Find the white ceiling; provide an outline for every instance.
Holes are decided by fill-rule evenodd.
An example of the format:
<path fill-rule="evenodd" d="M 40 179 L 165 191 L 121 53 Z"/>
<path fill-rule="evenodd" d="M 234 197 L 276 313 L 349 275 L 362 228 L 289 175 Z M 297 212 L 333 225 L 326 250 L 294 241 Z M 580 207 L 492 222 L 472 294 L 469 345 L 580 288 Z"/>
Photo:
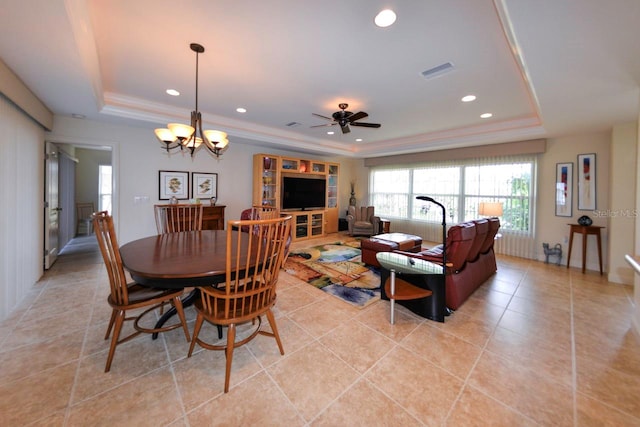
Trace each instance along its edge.
<path fill-rule="evenodd" d="M 199 105 L 206 127 L 228 131 L 231 143 L 259 141 L 265 144 L 305 152 L 367 157 L 607 130 L 614 124 L 638 119 L 640 94 L 640 0 L 325 0 L 319 1 L 277 0 L 0 0 L 0 57 L 55 114 L 65 115 L 80 114 L 95 120 L 123 122 L 152 129 L 173 121 L 187 122 L 195 103 L 195 54 L 188 48 L 191 42 L 201 43 L 206 50 L 199 58 Z M 311 113 L 331 116 L 341 101 L 350 104 L 349 111 L 366 111 L 370 116 L 360 121 L 382 123 L 381 129 L 354 128 L 343 136 L 338 126 L 310 128 L 327 122 Z M 383 29 L 373 25 L 374 14 L 389 6 L 399 17 L 393 26 Z M 426 80 L 421 72 L 448 62 L 454 64 L 454 71 Z M 476 102 L 461 103 L 462 95 L 476 94 Z M 170 87 L 183 94 L 175 98 L 164 93 Z M 484 111 L 494 113 L 491 119 L 479 118 Z M 244 114 L 236 113 L 237 106 L 249 110 Z M 299 127 L 286 127 L 290 122 L 299 122 Z"/>

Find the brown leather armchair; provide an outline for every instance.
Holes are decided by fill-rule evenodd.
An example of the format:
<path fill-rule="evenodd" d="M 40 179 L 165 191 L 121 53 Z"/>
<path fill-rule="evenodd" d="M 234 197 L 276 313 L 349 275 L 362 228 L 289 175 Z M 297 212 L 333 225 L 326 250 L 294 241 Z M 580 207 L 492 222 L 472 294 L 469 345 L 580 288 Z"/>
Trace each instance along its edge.
<path fill-rule="evenodd" d="M 361 207 L 349 206 L 347 218 L 348 228 L 348 232 L 350 236 L 359 235 L 370 236 L 379 234 L 380 224 L 380 218 L 375 215 L 374 208 L 373 206 Z"/>

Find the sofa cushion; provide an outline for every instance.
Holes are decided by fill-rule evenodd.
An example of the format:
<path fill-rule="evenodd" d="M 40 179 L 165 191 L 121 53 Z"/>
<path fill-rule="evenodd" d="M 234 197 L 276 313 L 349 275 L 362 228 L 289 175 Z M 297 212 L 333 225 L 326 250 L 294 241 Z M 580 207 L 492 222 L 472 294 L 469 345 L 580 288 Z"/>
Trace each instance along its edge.
<path fill-rule="evenodd" d="M 487 253 L 494 245 L 494 240 L 497 234 L 500 227 L 500 221 L 497 217 L 493 217 L 488 219 L 489 229 L 486 236 L 483 244 L 480 249 L 480 253 L 483 254 Z"/>
<path fill-rule="evenodd" d="M 487 219 L 481 219 L 472 221 L 476 227 L 476 234 L 473 243 L 470 248 L 467 257 L 467 262 L 472 262 L 476 260 L 479 256 L 480 250 L 485 241 L 489 228 L 489 223 Z"/>
<path fill-rule="evenodd" d="M 452 266 L 448 270 L 459 271 L 464 267 L 470 247 L 473 243 L 476 232 L 476 228 L 474 222 L 463 223 L 452 226 L 447 233 L 446 263 Z M 442 263 L 442 245 L 436 247 L 420 253 L 420 257 L 428 261 Z"/>

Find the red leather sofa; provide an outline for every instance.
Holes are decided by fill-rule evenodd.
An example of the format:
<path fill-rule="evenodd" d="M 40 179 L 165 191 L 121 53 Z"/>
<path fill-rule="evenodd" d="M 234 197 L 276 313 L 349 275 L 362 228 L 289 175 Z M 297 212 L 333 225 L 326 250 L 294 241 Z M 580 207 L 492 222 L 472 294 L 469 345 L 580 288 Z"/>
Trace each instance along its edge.
<path fill-rule="evenodd" d="M 446 292 L 446 305 L 449 309 L 457 310 L 470 295 L 497 271 L 494 249 L 494 240 L 500 226 L 499 218 L 489 218 L 465 222 L 450 227 L 447 234 L 446 259 L 447 265 L 445 282 Z M 437 263 L 442 263 L 442 244 L 432 248 L 416 253 L 396 250 L 394 251 L 411 257 L 418 258 Z"/>

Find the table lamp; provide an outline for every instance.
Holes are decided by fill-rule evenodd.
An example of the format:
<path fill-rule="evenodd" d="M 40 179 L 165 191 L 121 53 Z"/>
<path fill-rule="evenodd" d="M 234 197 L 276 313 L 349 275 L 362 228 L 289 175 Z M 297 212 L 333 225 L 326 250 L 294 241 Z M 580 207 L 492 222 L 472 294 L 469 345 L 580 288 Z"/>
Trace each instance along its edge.
<path fill-rule="evenodd" d="M 502 216 L 503 212 L 503 207 L 502 203 L 498 202 L 479 202 L 478 214 L 483 216 L 494 217 L 498 217 Z"/>

